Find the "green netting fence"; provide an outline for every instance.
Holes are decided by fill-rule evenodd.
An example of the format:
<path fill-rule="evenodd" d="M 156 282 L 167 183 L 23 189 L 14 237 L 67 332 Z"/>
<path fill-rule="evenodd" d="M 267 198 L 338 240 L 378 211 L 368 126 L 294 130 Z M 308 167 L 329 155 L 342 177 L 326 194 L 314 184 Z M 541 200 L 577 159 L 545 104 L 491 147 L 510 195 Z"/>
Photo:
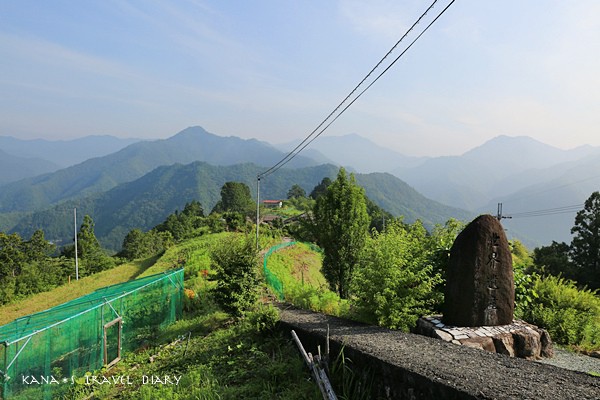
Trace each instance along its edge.
<path fill-rule="evenodd" d="M 48 399 L 60 397 L 67 392 L 74 379 L 119 361 L 125 352 L 134 350 L 152 342 L 156 337 L 160 329 L 175 321 L 182 314 L 184 270 L 180 268 L 99 289 L 89 294 L 47 310 L 20 318 L 0 328 L 0 399 Z"/>
<path fill-rule="evenodd" d="M 263 265 L 264 272 L 267 285 L 271 287 L 271 288 L 280 300 L 284 300 L 284 290 L 283 283 L 273 272 L 269 270 L 268 265 L 268 260 L 271 254 L 283 248 L 295 245 L 302 242 L 293 241 L 291 242 L 286 242 L 276 245 L 272 247 L 265 253 Z M 317 246 L 311 243 L 303 243 L 310 247 L 313 251 L 318 252 L 322 252 L 322 250 Z"/>

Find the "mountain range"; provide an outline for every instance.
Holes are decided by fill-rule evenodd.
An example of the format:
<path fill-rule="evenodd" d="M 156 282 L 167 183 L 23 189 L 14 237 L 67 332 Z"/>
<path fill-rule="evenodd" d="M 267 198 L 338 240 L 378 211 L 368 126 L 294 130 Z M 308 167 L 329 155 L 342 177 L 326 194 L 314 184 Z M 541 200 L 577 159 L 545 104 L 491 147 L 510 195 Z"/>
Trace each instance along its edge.
<path fill-rule="evenodd" d="M 567 151 L 555 148 L 526 137 L 497 137 L 459 156 L 443 157 L 409 157 L 380 146 L 356 134 L 321 138 L 284 168 L 261 183 L 261 197 L 283 198 L 294 183 L 298 183 L 308 192 L 325 176 L 334 177 L 340 164 L 355 172 L 357 181 L 375 203 L 395 215 L 403 215 L 408 223 L 420 218 L 428 228 L 452 217 L 466 221 L 482 212 L 495 213 L 497 203 L 502 202 L 506 214 L 582 203 L 597 188 L 600 177 L 600 148 L 587 146 Z M 281 159 L 294 143 L 274 146 L 258 140 L 216 136 L 200 127 L 190 127 L 167 139 L 133 142 L 113 152 L 47 173 L 5 184 L 0 187 L 0 230 L 18 232 L 26 236 L 37 228 L 42 228 L 52 240 L 63 241 L 72 236 L 72 208 L 77 207 L 79 212 L 93 215 L 100 239 L 111 249 L 118 249 L 121 239 L 132 228 L 148 229 L 191 200 L 198 199 L 208 212 L 218 199 L 220 187 L 228 180 L 244 181 L 252 188 L 256 182 L 256 175 Z M 548 244 L 551 240 L 568 241 L 574 217 L 573 213 L 546 218 L 502 220 L 509 233 L 530 245 Z M 17 154 L 8 153 L 0 160 L 7 160 L 11 172 L 23 159 L 23 153 L 34 157 L 42 155 L 25 147 Z M 30 159 L 29 167 L 33 170 L 39 158 Z M 61 168 L 50 163 L 39 168 Z"/>
<path fill-rule="evenodd" d="M 253 139 L 247 140 L 236 137 L 221 137 L 210 133 L 199 127 L 190 127 L 167 139 L 137 142 L 106 156 L 89 159 L 79 164 L 62 169 L 53 173 L 41 175 L 4 185 L 0 193 L 0 213 L 39 210 L 66 200 L 76 199 L 111 189 L 121 183 L 133 181 L 160 166 L 178 163 L 186 164 L 196 161 L 204 161 L 218 166 L 249 162 L 262 166 L 271 166 L 286 154 L 265 142 Z M 299 155 L 288 166 L 293 167 L 301 167 L 318 164 L 314 161 Z"/>
<path fill-rule="evenodd" d="M 569 150 L 559 149 L 526 136 L 498 136 L 458 156 L 428 157 L 409 157 L 387 148 L 383 148 L 355 134 L 342 136 L 320 137 L 314 144 L 320 154 L 332 163 L 360 172 L 382 171 L 393 174 L 425 196 L 440 203 L 469 211 L 475 214 L 488 213 L 495 214 L 498 203 L 502 203 L 505 214 L 516 213 L 582 204 L 593 191 L 600 190 L 600 147 L 584 146 Z M 570 229 L 574 222 L 575 212 L 503 220 L 510 237 L 519 238 L 531 247 L 549 243 L 553 240 L 571 242 Z M 537 192 L 541 193 L 537 196 L 530 195 Z"/>
<path fill-rule="evenodd" d="M 0 185 L 25 178 L 55 171 L 62 168 L 77 164 L 92 158 L 104 156 L 115 152 L 133 143 L 140 141 L 140 139 L 126 139 L 105 135 L 93 135 L 71 140 L 46 140 L 42 139 L 28 140 L 19 139 L 9 136 L 0 136 L 0 153 L 1 159 L 11 163 L 12 169 L 0 168 Z M 20 164 L 16 163 L 18 159 L 22 160 Z M 10 155 L 11 159 L 7 160 Z"/>

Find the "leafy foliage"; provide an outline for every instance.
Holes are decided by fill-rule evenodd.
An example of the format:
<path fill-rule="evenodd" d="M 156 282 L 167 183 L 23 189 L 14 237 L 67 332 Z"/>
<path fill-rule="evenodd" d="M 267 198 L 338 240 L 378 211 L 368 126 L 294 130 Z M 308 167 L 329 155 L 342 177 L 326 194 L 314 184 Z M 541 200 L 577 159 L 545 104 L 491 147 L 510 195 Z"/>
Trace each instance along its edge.
<path fill-rule="evenodd" d="M 249 187 L 245 183 L 237 182 L 226 182 L 221 189 L 221 198 L 213 209 L 213 212 L 233 212 L 240 213 L 244 215 L 251 212 L 254 206 Z"/>
<path fill-rule="evenodd" d="M 358 310 L 361 319 L 387 327 L 408 331 L 420 316 L 431 313 L 433 305 L 440 302 L 433 288 L 442 281 L 440 275 L 433 272 L 434 268 L 430 261 L 431 257 L 426 231 L 420 223 L 407 226 L 396 221 L 388 225 L 383 233 L 376 232 L 368 239 L 361 256 L 361 266 L 357 269 L 352 283 L 353 303 Z"/>
<path fill-rule="evenodd" d="M 348 179 L 345 170 L 341 168 L 336 179 L 328 188 L 326 193 L 318 198 L 313 212 L 314 216 L 314 232 L 317 239 L 317 244 L 324 250 L 324 258 L 322 271 L 332 290 L 337 292 L 341 298 L 348 298 L 355 265 L 358 265 L 359 258 L 366 239 L 369 221 L 366 207 L 364 191 L 356 183 L 353 175 Z"/>
<path fill-rule="evenodd" d="M 82 224 L 78 233 L 77 232 L 78 244 L 77 250 L 80 261 L 80 276 L 83 276 L 109 269 L 115 266 L 115 260 L 107 255 L 106 254 L 101 247 L 99 242 L 95 235 L 94 228 L 94 222 L 89 215 L 85 215 Z"/>
<path fill-rule="evenodd" d="M 303 198 L 306 197 L 306 192 L 300 185 L 296 184 L 294 184 L 290 189 L 287 194 L 287 199 L 299 198 Z"/>
<path fill-rule="evenodd" d="M 315 200 L 317 199 L 326 193 L 328 188 L 331 184 L 332 182 L 330 178 L 328 177 L 324 177 L 319 184 L 314 187 L 310 194 L 310 198 L 314 199 Z"/>
<path fill-rule="evenodd" d="M 533 283 L 533 289 L 537 294 L 537 298 L 533 298 L 529 304 L 517 304 L 519 308 L 518 312 L 528 321 L 548 330 L 553 340 L 560 344 L 576 346 L 588 350 L 600 350 L 600 300 L 594 291 L 578 289 L 573 281 L 553 276 L 547 277 L 535 277 Z"/>
<path fill-rule="evenodd" d="M 537 273 L 545 276 L 549 275 L 558 276 L 562 276 L 568 279 L 577 280 L 577 272 L 570 257 L 570 253 L 571 249 L 569 245 L 563 242 L 552 241 L 552 243 L 548 246 L 544 246 L 534 249 L 533 255 L 534 267 Z"/>
<path fill-rule="evenodd" d="M 575 223 L 570 232 L 574 235 L 571 245 L 571 256 L 575 265 L 578 268 L 579 282 L 595 289 L 600 288 L 600 192 L 596 191 L 585 202 L 584 209 L 578 212 L 575 218 Z"/>
<path fill-rule="evenodd" d="M 256 272 L 257 260 L 256 244 L 250 237 L 229 236 L 211 251 L 212 266 L 216 272 L 217 284 L 214 293 L 215 298 L 224 310 L 238 316 L 243 315 L 245 311 L 250 310 L 258 298 L 258 277 Z"/>
<path fill-rule="evenodd" d="M 55 246 L 45 240 L 43 231 L 36 231 L 28 241 L 23 241 L 19 234 L 7 234 L 0 231 L 0 304 L 4 304 L 26 296 L 48 290 L 64 282 L 71 271 L 72 262 L 63 257 L 50 257 L 55 250 Z"/>

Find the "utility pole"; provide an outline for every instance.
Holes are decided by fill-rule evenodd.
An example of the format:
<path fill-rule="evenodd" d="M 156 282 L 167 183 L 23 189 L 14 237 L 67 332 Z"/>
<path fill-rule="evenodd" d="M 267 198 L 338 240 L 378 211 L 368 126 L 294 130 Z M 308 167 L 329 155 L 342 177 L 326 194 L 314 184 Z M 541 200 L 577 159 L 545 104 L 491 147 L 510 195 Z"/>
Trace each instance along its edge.
<path fill-rule="evenodd" d="M 259 233 L 260 213 L 260 207 L 259 209 L 260 201 L 260 176 L 257 176 L 257 198 L 256 219 L 256 249 L 259 250 Z"/>
<path fill-rule="evenodd" d="M 75 260 L 76 276 L 76 280 L 80 279 L 79 278 L 78 269 L 78 256 L 77 235 L 77 217 L 76 208 L 74 208 L 74 234 L 75 254 Z"/>
<path fill-rule="evenodd" d="M 503 219 L 510 219 L 513 217 L 509 216 L 503 216 L 502 213 L 502 208 L 503 204 L 502 203 L 498 203 L 497 217 L 496 215 L 496 217 L 498 221 L 501 221 Z"/>

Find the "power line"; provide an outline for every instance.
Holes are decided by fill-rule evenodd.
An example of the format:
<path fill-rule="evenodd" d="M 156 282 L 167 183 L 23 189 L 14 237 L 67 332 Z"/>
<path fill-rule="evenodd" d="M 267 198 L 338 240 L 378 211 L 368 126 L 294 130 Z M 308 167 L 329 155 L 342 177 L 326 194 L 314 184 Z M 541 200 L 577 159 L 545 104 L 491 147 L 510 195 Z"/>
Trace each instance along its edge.
<path fill-rule="evenodd" d="M 438 0 L 435 0 L 418 19 L 386 54 L 375 66 L 330 114 L 298 145 L 276 164 L 258 175 L 258 180 L 275 172 L 289 162 L 318 137 L 327 129 L 357 100 L 399 60 L 408 50 L 445 12 L 456 0 L 452 0 L 418 36 L 413 40 L 401 54 L 393 60 L 387 68 L 382 72 L 363 90 L 347 105 L 326 125 L 327 121 L 332 117 L 373 73 L 383 62 L 426 15 L 434 6 Z M 322 126 L 324 128 L 319 131 Z"/>
<path fill-rule="evenodd" d="M 579 204 L 575 205 L 572 205 L 540 210 L 536 210 L 517 213 L 509 214 L 509 218 L 519 218 L 534 217 L 554 215 L 560 214 L 571 213 L 581 210 L 584 204 Z"/>
<path fill-rule="evenodd" d="M 571 182 L 564 184 L 541 190 L 536 192 L 529 193 L 517 198 L 512 199 L 511 197 L 510 202 L 514 202 L 530 197 L 534 196 L 566 187 L 580 183 L 600 178 L 600 175 L 596 175 L 594 176 L 588 177 L 580 180 Z"/>

